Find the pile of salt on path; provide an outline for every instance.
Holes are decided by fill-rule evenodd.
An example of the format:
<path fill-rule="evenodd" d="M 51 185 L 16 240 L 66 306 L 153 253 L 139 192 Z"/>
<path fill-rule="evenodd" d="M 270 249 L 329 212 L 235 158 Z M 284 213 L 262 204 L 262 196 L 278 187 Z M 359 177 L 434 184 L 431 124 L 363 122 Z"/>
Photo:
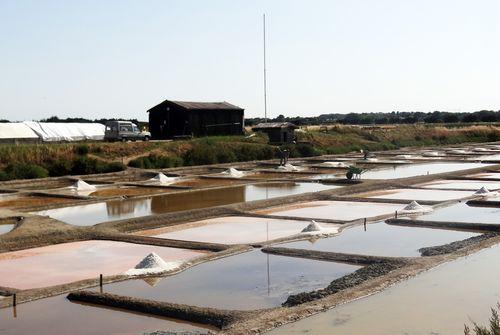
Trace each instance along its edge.
<path fill-rule="evenodd" d="M 490 191 L 485 187 L 484 186 L 482 187 L 474 193 L 474 195 L 483 196 L 481 197 L 497 196 L 498 194 L 498 192 L 492 192 Z"/>
<path fill-rule="evenodd" d="M 231 177 L 235 178 L 239 178 L 243 177 L 245 173 L 236 169 L 231 167 L 232 168 L 227 169 L 227 170 L 222 172 L 222 174 L 225 174 L 230 176 Z"/>
<path fill-rule="evenodd" d="M 307 226 L 301 231 L 302 234 L 317 235 L 327 235 L 334 234 L 338 232 L 338 228 L 328 228 L 322 227 L 319 223 L 314 220 L 311 220 L 311 223 Z"/>
<path fill-rule="evenodd" d="M 96 187 L 87 183 L 84 181 L 80 179 L 75 182 L 72 187 L 78 191 L 92 191 L 96 190 Z"/>
<path fill-rule="evenodd" d="M 413 213 L 422 213 L 429 212 L 433 210 L 432 207 L 426 206 L 422 206 L 415 201 L 412 201 L 397 213 L 399 213 L 405 214 L 404 213 L 410 214 Z"/>
<path fill-rule="evenodd" d="M 134 268 L 129 270 L 124 273 L 127 275 L 138 275 L 155 274 L 164 272 L 178 268 L 180 264 L 179 262 L 166 262 L 159 256 L 156 253 L 152 252 L 137 264 Z"/>
<path fill-rule="evenodd" d="M 158 182 L 161 184 L 166 184 L 174 182 L 177 179 L 174 177 L 169 177 L 164 174 L 160 172 L 154 177 L 149 180 L 151 181 Z"/>

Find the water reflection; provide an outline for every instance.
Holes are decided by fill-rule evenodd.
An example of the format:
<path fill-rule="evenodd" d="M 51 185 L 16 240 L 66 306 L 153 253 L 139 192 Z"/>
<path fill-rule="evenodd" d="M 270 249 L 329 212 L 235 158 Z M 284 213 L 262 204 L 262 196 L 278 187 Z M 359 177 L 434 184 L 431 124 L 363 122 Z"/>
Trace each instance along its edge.
<path fill-rule="evenodd" d="M 325 287 L 333 280 L 356 270 L 357 266 L 332 262 L 327 262 L 264 254 L 259 249 L 245 253 L 198 265 L 174 276 L 164 278 L 153 286 L 139 279 L 111 284 L 103 286 L 105 292 L 149 299 L 207 307 L 248 310 L 253 309 L 279 306 L 291 294 L 318 289 Z"/>
<path fill-rule="evenodd" d="M 348 253 L 365 254 L 383 256 L 420 256 L 418 248 L 440 245 L 467 238 L 479 235 L 474 233 L 448 230 L 402 227 L 389 225 L 382 222 L 367 224 L 366 227 L 362 225 L 346 229 L 339 235 L 329 238 L 318 239 L 312 243 L 309 241 L 301 241 L 279 245 L 283 247 L 309 249 L 313 250 Z"/>
<path fill-rule="evenodd" d="M 75 225 L 85 226 L 92 225 L 102 222 L 149 215 L 203 208 L 277 197 L 324 190 L 339 187 L 332 185 L 326 185 L 318 183 L 300 183 L 291 182 L 287 183 L 271 183 L 235 186 L 223 188 L 164 194 L 142 198 L 132 198 L 85 205 L 54 209 L 38 212 L 37 214 L 50 216 L 56 219 Z"/>

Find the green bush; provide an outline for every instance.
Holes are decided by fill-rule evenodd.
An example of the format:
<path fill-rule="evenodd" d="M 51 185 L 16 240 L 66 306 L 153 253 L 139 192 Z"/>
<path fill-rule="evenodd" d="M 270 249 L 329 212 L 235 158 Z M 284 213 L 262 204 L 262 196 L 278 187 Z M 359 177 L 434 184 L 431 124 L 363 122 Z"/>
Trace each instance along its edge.
<path fill-rule="evenodd" d="M 44 167 L 34 164 L 23 164 L 20 163 L 16 164 L 10 164 L 6 167 L 5 172 L 9 179 L 28 179 L 43 178 L 48 177 L 49 173 Z"/>
<path fill-rule="evenodd" d="M 151 154 L 150 156 L 140 157 L 129 162 L 129 166 L 137 168 L 149 169 L 158 168 L 166 168 L 182 166 L 184 161 L 179 157 L 175 156 L 164 156 Z"/>
<path fill-rule="evenodd" d="M 295 148 L 298 153 L 300 156 L 301 157 L 308 157 L 319 156 L 320 154 L 320 152 L 310 144 L 303 143 L 299 143 L 295 145 Z"/>
<path fill-rule="evenodd" d="M 81 175 L 94 173 L 96 169 L 97 161 L 94 159 L 90 159 L 86 157 L 80 156 L 82 157 L 78 157 L 73 161 L 73 165 L 71 170 L 71 174 L 76 175 Z"/>
<path fill-rule="evenodd" d="M 70 174 L 72 170 L 73 166 L 73 162 L 69 161 L 65 159 L 58 159 L 47 164 L 47 168 L 50 176 L 62 176 Z"/>
<path fill-rule="evenodd" d="M 97 161 L 96 167 L 96 171 L 93 173 L 106 173 L 117 172 L 122 171 L 126 169 L 126 167 L 123 163 L 119 162 L 112 162 L 108 163 L 100 161 Z"/>
<path fill-rule="evenodd" d="M 207 143 L 201 143 L 196 145 L 189 150 L 185 153 L 183 158 L 185 165 L 201 165 L 214 164 L 218 163 L 217 158 L 215 147 L 210 145 Z"/>
<path fill-rule="evenodd" d="M 75 159 L 71 170 L 71 174 L 79 175 L 99 173 L 105 173 L 123 171 L 126 167 L 120 162 L 113 162 L 109 163 L 86 157 L 81 156 Z"/>
<path fill-rule="evenodd" d="M 81 156 L 85 156 L 89 153 L 89 149 L 88 145 L 84 144 L 80 144 L 80 145 L 75 146 L 75 152 L 76 154 Z"/>
<path fill-rule="evenodd" d="M 5 181 L 10 180 L 10 176 L 5 172 L 6 171 L 0 170 L 0 181 Z"/>

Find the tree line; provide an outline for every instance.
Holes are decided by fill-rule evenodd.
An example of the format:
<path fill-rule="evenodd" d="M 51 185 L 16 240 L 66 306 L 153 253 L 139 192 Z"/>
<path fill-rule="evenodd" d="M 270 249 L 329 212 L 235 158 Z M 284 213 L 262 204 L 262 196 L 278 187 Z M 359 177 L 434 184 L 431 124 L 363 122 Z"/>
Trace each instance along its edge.
<path fill-rule="evenodd" d="M 316 117 L 286 117 L 282 115 L 272 119 L 268 119 L 268 122 L 290 122 L 299 125 L 307 125 L 330 124 L 338 123 L 343 124 L 365 125 L 374 124 L 404 124 L 427 123 L 455 123 L 500 122 L 500 111 L 481 110 L 473 113 L 460 113 L 440 111 L 428 112 L 405 112 L 395 111 L 388 113 L 358 113 L 340 114 L 336 113 L 328 114 L 323 114 Z M 263 118 L 251 118 L 245 120 L 246 125 L 252 126 L 265 121 Z"/>

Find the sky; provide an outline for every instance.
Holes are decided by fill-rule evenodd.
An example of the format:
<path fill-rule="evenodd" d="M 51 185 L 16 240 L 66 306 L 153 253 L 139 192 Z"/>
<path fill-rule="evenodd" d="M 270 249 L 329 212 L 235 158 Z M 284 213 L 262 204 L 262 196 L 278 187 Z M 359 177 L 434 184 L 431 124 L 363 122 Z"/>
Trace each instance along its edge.
<path fill-rule="evenodd" d="M 0 0 L 0 119 L 21 120 L 36 120 L 54 115 L 61 117 L 110 118 L 116 117 L 148 120 L 146 110 L 166 99 L 193 101 L 227 101 L 244 108 L 246 117 L 264 117 L 263 91 L 262 14 L 267 13 L 268 116 L 313 116 L 329 113 L 345 113 L 442 110 L 466 112 L 484 109 L 500 110 L 500 1 L 496 0 L 253 0 L 59 0 Z"/>

